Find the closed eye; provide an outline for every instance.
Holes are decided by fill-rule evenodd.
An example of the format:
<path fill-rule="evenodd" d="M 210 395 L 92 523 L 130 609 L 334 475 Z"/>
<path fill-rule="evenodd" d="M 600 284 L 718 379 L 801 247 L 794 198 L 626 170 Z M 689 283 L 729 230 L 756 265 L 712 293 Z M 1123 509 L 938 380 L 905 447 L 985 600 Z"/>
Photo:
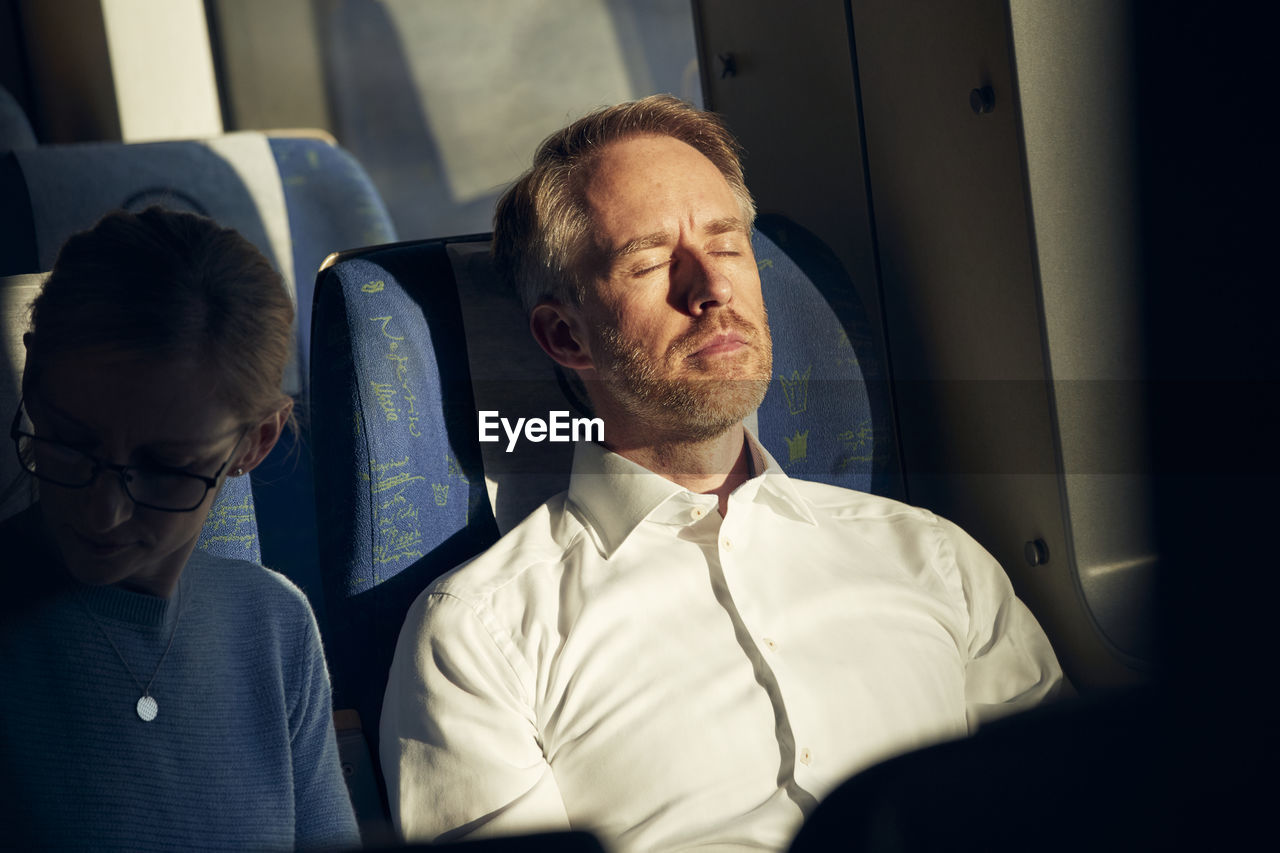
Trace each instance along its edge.
<path fill-rule="evenodd" d="M 650 274 L 666 267 L 670 266 L 672 260 L 668 259 L 658 263 L 647 265 L 633 269 L 631 273 L 632 277 L 641 277 Z"/>

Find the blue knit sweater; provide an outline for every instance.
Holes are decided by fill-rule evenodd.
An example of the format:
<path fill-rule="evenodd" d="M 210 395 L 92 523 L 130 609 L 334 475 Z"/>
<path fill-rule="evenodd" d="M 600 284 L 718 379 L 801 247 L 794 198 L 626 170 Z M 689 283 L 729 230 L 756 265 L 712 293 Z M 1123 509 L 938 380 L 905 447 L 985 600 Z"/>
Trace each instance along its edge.
<path fill-rule="evenodd" d="M 254 564 L 194 553 L 183 572 L 176 596 L 167 600 L 112 587 L 89 587 L 74 582 L 36 536 L 38 506 L 0 525 L 0 553 L 6 597 L 0 611 L 0 845 L 107 850 L 284 849 L 313 846 L 356 846 L 359 837 L 338 759 L 331 713 L 330 688 L 315 620 L 302 593 L 285 578 Z M 105 636 L 104 628 L 143 685 L 152 677 L 181 608 L 178 630 L 150 690 L 160 709 L 155 721 L 143 722 L 134 710 L 141 692 Z"/>

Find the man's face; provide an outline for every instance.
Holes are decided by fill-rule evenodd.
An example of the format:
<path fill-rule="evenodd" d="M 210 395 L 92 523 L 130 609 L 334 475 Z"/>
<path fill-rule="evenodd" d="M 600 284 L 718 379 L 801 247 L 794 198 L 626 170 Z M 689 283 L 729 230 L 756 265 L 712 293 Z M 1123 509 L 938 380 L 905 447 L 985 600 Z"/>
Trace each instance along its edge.
<path fill-rule="evenodd" d="M 612 145 L 604 151 L 586 187 L 585 200 L 592 220 L 597 262 L 583 313 L 586 323 L 597 394 L 656 439 L 697 440 L 713 438 L 739 422 L 762 402 L 771 374 L 771 342 L 757 267 L 740 207 L 726 180 L 706 157 L 687 144 L 666 136 L 637 136 Z"/>

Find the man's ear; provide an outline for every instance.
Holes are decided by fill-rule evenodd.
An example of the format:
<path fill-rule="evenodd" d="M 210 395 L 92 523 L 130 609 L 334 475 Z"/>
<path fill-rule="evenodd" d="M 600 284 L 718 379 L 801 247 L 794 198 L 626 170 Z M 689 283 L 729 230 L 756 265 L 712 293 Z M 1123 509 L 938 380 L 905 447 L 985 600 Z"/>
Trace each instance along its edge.
<path fill-rule="evenodd" d="M 585 323 L 579 310 L 557 302 L 543 302 L 534 308 L 529 320 L 531 333 L 538 344 L 555 362 L 567 368 L 578 370 L 591 368 L 593 364 L 587 340 Z"/>
<path fill-rule="evenodd" d="M 238 459 L 229 468 L 229 475 L 236 476 L 249 473 L 261 463 L 273 448 L 281 436 L 293 407 L 293 399 L 288 399 L 275 411 L 263 419 L 255 426 L 250 429 Z"/>

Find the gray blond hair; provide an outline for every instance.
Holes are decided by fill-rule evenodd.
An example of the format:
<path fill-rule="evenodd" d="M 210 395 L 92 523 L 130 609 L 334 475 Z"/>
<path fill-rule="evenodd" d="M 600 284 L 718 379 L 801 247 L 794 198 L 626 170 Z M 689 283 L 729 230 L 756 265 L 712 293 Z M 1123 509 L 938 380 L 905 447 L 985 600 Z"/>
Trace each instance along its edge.
<path fill-rule="evenodd" d="M 546 138 L 538 148 L 531 167 L 499 198 L 494 215 L 493 257 L 500 275 L 518 294 L 527 313 L 547 299 L 570 305 L 582 305 L 589 279 L 583 263 L 592 244 L 592 225 L 582 195 L 601 152 L 612 143 L 643 135 L 668 136 L 688 144 L 709 159 L 723 175 L 738 202 L 744 224 L 750 226 L 755 217 L 755 204 L 744 182 L 739 145 L 720 118 L 667 94 L 654 96 L 597 110 Z"/>

